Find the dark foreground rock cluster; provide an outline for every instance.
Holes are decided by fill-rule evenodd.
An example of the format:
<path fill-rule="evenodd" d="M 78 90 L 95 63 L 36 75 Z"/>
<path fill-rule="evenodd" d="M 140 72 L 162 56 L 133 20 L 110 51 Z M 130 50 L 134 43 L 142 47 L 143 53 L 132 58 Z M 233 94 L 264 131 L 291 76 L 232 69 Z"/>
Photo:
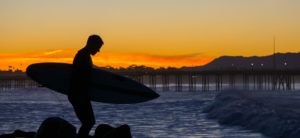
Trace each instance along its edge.
<path fill-rule="evenodd" d="M 61 118 L 56 117 L 52 117 L 47 119 L 42 123 L 37 131 L 38 132 L 25 132 L 21 130 L 15 130 L 13 133 L 9 134 L 4 134 L 0 135 L 0 138 L 76 138 L 76 128 L 71 124 L 65 120 Z M 110 126 L 110 125 L 105 124 L 101 124 L 96 128 L 94 136 L 89 137 L 92 138 L 131 138 L 132 136 L 131 137 L 130 127 L 126 124 L 116 128 Z"/>
<path fill-rule="evenodd" d="M 215 101 L 204 109 L 204 112 L 208 113 L 208 118 L 217 119 L 220 124 L 233 125 L 243 126 L 243 127 L 254 131 L 259 132 L 267 136 L 285 138 L 300 138 L 300 116 L 299 99 L 293 101 L 291 97 L 288 97 L 283 95 L 275 96 L 271 93 L 265 94 L 258 93 L 254 94 L 250 92 L 246 92 L 234 90 L 226 91 L 221 93 L 216 97 Z"/>

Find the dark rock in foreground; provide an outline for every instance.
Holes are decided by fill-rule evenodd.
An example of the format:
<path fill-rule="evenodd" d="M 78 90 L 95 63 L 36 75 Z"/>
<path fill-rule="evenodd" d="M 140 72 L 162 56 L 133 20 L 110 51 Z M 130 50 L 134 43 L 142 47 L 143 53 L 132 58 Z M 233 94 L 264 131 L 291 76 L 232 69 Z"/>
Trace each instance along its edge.
<path fill-rule="evenodd" d="M 234 90 L 229 90 L 223 92 L 218 95 L 213 103 L 205 108 L 204 111 L 208 113 L 208 118 L 217 119 L 220 124 L 233 125 L 238 125 L 254 131 L 260 132 L 267 136 L 275 137 L 294 138 L 300 138 L 300 97 L 295 98 L 295 92 L 287 92 L 280 94 L 277 92 L 246 92 Z M 285 93 L 291 93 L 289 95 Z"/>
<path fill-rule="evenodd" d="M 18 137 L 27 138 L 35 138 L 33 137 L 37 134 L 34 132 L 25 132 L 21 130 L 16 130 L 11 134 L 6 134 L 0 135 L 0 138 L 20 138 Z"/>
<path fill-rule="evenodd" d="M 44 121 L 43 122 L 39 128 L 35 137 L 36 138 L 75 138 L 76 136 L 76 127 L 73 126 L 73 125 L 66 121 L 60 118 L 56 117 L 51 117 L 53 118 L 49 118 Z"/>
<path fill-rule="evenodd" d="M 61 118 L 55 117 L 45 119 L 39 128 L 37 132 L 25 132 L 21 130 L 17 130 L 10 134 L 6 134 L 0 135 L 0 138 L 52 138 L 76 138 L 76 128 L 71 124 L 65 120 Z M 126 124 L 116 128 L 110 126 L 106 124 L 101 124 L 96 128 L 95 133 L 95 135 L 90 137 L 93 138 L 131 138 L 132 136 L 131 137 L 130 127 Z"/>
<path fill-rule="evenodd" d="M 94 137 L 97 138 L 130 138 L 132 137 L 130 132 L 130 128 L 129 126 L 125 124 L 126 125 L 121 125 L 120 127 L 116 128 L 114 128 L 106 124 L 101 124 L 96 128 Z"/>

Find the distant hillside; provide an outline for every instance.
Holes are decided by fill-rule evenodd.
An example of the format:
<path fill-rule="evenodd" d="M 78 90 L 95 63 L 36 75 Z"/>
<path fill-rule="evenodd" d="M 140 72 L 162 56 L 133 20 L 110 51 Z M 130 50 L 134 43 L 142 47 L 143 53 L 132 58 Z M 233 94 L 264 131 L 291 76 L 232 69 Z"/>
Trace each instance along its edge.
<path fill-rule="evenodd" d="M 233 70 L 252 69 L 273 69 L 273 55 L 268 55 L 270 56 L 264 56 L 260 57 L 256 56 L 249 57 L 237 56 L 222 56 L 203 66 L 193 67 L 185 67 L 181 69 L 183 70 L 193 71 L 200 70 L 217 70 L 224 69 L 228 70 L 235 69 Z M 276 55 L 275 53 L 276 64 L 276 68 L 279 69 L 300 69 L 300 53 L 277 53 Z"/>

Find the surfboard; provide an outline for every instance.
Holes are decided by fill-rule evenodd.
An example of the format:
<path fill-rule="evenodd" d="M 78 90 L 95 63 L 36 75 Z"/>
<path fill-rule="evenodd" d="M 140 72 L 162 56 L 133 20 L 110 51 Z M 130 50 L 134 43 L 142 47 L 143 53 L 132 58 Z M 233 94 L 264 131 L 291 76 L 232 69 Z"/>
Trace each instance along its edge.
<path fill-rule="evenodd" d="M 91 82 L 89 92 L 90 97 L 92 101 L 98 102 L 118 104 L 129 104 L 145 102 L 159 97 L 159 94 L 144 85 L 129 78 L 100 69 L 92 68 Z M 60 63 L 35 63 L 37 64 L 32 64 L 27 67 L 26 73 L 29 77 L 43 86 L 60 93 L 67 95 L 69 90 L 69 86 L 72 72 L 72 64 Z"/>

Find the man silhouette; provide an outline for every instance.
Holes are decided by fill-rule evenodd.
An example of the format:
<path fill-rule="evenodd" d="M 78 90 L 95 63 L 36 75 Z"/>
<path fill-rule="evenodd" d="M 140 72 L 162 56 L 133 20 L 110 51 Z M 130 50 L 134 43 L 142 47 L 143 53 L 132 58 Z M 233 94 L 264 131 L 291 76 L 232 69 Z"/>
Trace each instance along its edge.
<path fill-rule="evenodd" d="M 89 93 L 91 73 L 92 68 L 93 64 L 92 62 L 91 55 L 95 55 L 96 53 L 100 51 L 100 49 L 104 43 L 100 37 L 101 36 L 95 35 L 91 35 L 88 39 L 85 47 L 78 51 L 73 61 L 72 72 L 72 74 L 70 82 L 70 87 L 68 95 L 68 98 L 74 109 L 76 115 L 81 122 L 82 124 L 79 130 L 77 137 L 80 138 L 84 138 L 89 137 L 89 133 L 91 129 L 95 123 L 95 119 L 90 99 Z"/>

